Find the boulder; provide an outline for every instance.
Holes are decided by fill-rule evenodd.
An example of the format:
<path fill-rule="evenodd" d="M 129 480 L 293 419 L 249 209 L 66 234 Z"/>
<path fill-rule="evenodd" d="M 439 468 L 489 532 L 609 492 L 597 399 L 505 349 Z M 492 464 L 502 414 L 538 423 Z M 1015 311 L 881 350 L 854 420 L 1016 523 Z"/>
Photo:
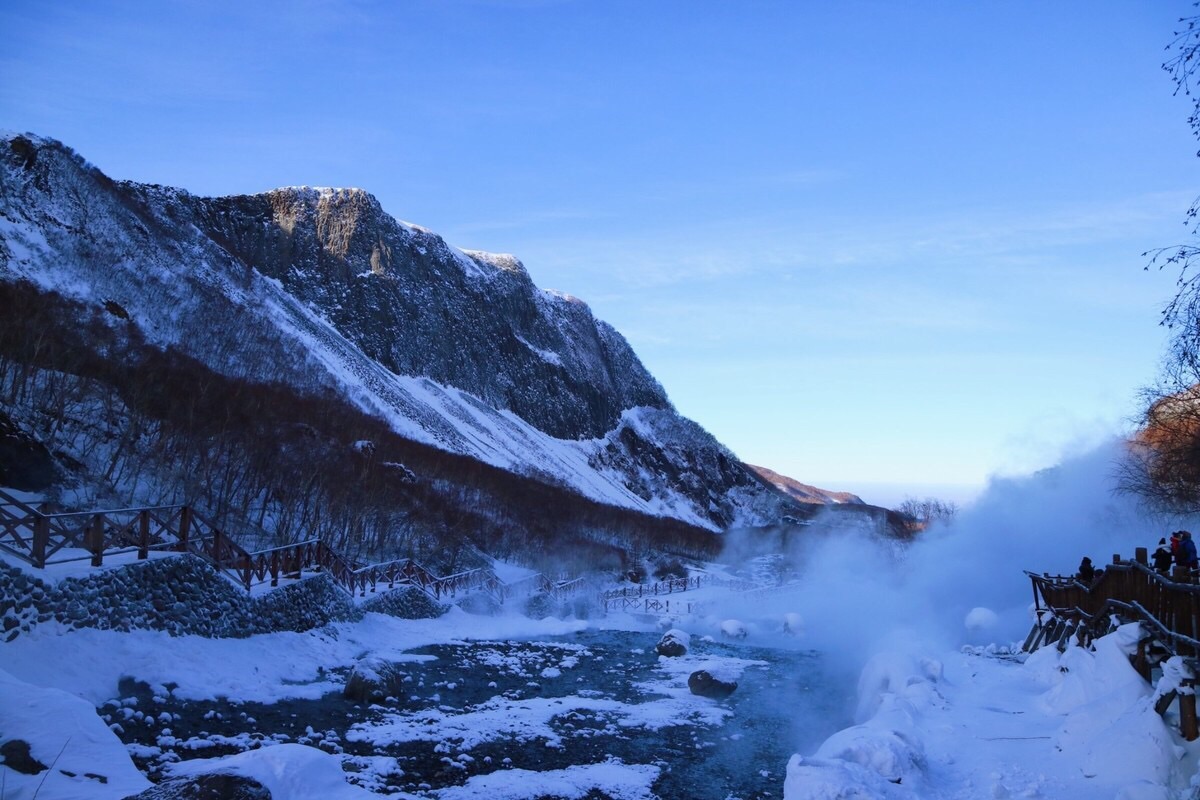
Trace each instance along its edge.
<path fill-rule="evenodd" d="M 690 642 L 690 634 L 678 629 L 671 629 L 665 633 L 656 646 L 656 652 L 660 655 L 668 657 L 677 657 L 685 655 L 688 651 L 688 646 Z"/>
<path fill-rule="evenodd" d="M 748 633 L 744 624 L 738 620 L 734 619 L 729 619 L 721 623 L 720 629 L 723 637 L 729 638 L 744 639 Z"/>
<path fill-rule="evenodd" d="M 369 657 L 357 663 L 348 676 L 343 692 L 344 697 L 357 702 L 366 704 L 379 702 L 389 696 L 398 696 L 404 677 L 397 664 L 373 657 Z"/>
<path fill-rule="evenodd" d="M 259 782 L 251 778 L 230 774 L 213 773 L 187 777 L 169 779 L 125 800 L 272 800 L 271 792 Z"/>
<path fill-rule="evenodd" d="M 722 679 L 715 676 L 707 670 L 699 670 L 692 673 L 688 679 L 689 690 L 695 695 L 712 698 L 721 698 L 728 697 L 736 690 L 738 685 L 736 681 Z"/>

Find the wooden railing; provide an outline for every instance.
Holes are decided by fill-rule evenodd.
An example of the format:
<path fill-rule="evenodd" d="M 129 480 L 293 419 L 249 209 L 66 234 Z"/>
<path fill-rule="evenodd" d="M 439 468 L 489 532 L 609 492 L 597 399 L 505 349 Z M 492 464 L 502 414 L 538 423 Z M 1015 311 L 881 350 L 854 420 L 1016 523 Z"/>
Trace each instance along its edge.
<path fill-rule="evenodd" d="M 556 600 L 561 601 L 574 596 L 594 589 L 594 584 L 583 576 L 573 579 L 552 579 L 543 575 L 539 575 L 539 588 L 541 592 L 551 595 Z"/>
<path fill-rule="evenodd" d="M 1191 576 L 1172 577 L 1156 572 L 1137 560 L 1114 559 L 1088 586 L 1072 576 L 1027 573 L 1033 584 L 1035 607 L 1040 619 L 1045 612 L 1051 612 L 1057 618 L 1077 625 L 1104 625 L 1109 614 L 1116 613 L 1128 621 L 1139 621 L 1147 624 L 1174 654 L 1192 657 L 1200 656 L 1200 587 Z"/>
<path fill-rule="evenodd" d="M 1106 632 L 1114 615 L 1121 621 L 1141 623 L 1142 634 L 1130 662 L 1146 681 L 1151 681 L 1153 666 L 1152 649 L 1183 657 L 1195 671 L 1200 651 L 1200 588 L 1194 575 L 1177 567 L 1174 576 L 1156 572 L 1146 564 L 1146 550 L 1140 547 L 1132 561 L 1115 556 L 1112 563 L 1087 584 L 1072 576 L 1026 573 L 1031 578 L 1038 619 L 1025 642 L 1025 651 L 1036 650 L 1040 645 L 1055 644 L 1062 650 L 1073 635 L 1082 641 Z M 1162 715 L 1173 702 L 1178 702 L 1180 732 L 1188 742 L 1200 738 L 1200 723 L 1197 719 L 1195 678 L 1186 678 L 1178 690 L 1172 690 L 1158 698 L 1154 708 Z"/>
<path fill-rule="evenodd" d="M 648 585 L 641 585 L 606 591 L 601 594 L 601 600 L 606 601 L 621 598 L 639 598 L 647 596 L 655 596 L 696 589 L 706 583 L 711 583 L 714 579 L 706 574 L 684 578 L 674 578 Z"/>
<path fill-rule="evenodd" d="M 93 565 L 99 565 L 105 552 L 115 553 L 137 551 L 140 558 L 146 558 L 151 549 L 169 549 L 188 538 L 189 520 L 184 506 L 166 506 L 110 510 L 93 512 L 51 512 L 44 506 L 35 508 L 0 490 L 0 546 L 40 568 L 48 564 L 90 558 Z M 87 555 L 79 555 L 71 550 L 83 550 Z"/>
<path fill-rule="evenodd" d="M 641 597 L 623 597 L 619 596 L 607 599 L 603 601 L 605 612 L 621 611 L 633 613 L 656 614 L 691 614 L 699 607 L 699 603 L 690 600 L 678 599 L 673 600 L 668 597 L 649 595 Z"/>
<path fill-rule="evenodd" d="M 718 578 L 710 575 L 699 575 L 686 578 L 674 578 L 648 585 L 605 591 L 600 596 L 600 603 L 606 612 L 615 611 L 628 611 L 636 613 L 693 613 L 701 608 L 701 603 L 697 601 L 664 601 L 657 599 L 663 596 L 696 589 L 710 585 L 718 585 L 742 592 L 771 592 L 788 590 L 792 587 L 764 587 L 747 580 Z"/>
<path fill-rule="evenodd" d="M 328 573 L 336 584 L 352 595 L 361 596 L 401 584 L 416 586 L 437 601 L 475 590 L 486 591 L 501 603 L 517 591 L 503 584 L 490 568 L 474 569 L 440 577 L 410 558 L 363 565 L 347 559 L 316 538 L 253 552 L 247 551 L 219 527 L 187 505 L 179 505 L 86 512 L 50 513 L 44 504 L 36 508 L 0 490 L 0 547 L 40 569 L 52 564 L 89 559 L 93 566 L 102 566 L 104 556 L 136 551 L 139 559 L 147 559 L 151 550 L 189 552 L 204 558 L 249 591 L 253 586 L 267 583 L 276 587 L 280 578 L 299 578 L 304 569 L 319 569 Z M 540 589 L 560 599 L 579 590 L 583 580 L 554 582 L 540 574 L 528 578 Z"/>

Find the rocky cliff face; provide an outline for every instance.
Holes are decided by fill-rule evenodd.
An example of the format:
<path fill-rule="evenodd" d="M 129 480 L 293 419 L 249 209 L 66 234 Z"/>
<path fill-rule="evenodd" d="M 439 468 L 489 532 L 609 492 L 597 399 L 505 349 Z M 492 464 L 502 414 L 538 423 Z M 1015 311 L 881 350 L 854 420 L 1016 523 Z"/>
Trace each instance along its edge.
<path fill-rule="evenodd" d="M 666 396 L 617 331 L 594 319 L 583 302 L 536 289 L 521 263 L 513 257 L 458 251 L 432 232 L 400 223 L 385 213 L 372 195 L 360 190 L 292 188 L 248 196 L 207 199 L 187 197 L 184 202 L 200 228 L 248 269 L 279 282 L 289 294 L 316 310 L 365 355 L 396 374 L 426 376 L 441 384 L 469 392 L 493 407 L 508 410 L 552 436 L 565 439 L 596 438 L 615 427 L 622 410 L 636 406 L 668 408 Z M 130 187 L 150 207 L 155 193 Z"/>
<path fill-rule="evenodd" d="M 179 189 L 114 181 L 56 142 L 27 135 L 0 139 L 0 280 L 24 279 L 128 316 L 152 344 L 178 347 L 221 373 L 263 381 L 283 381 L 307 391 L 336 391 L 408 437 L 609 503 L 714 529 L 775 521 L 786 512 L 787 500 L 756 478 L 702 428 L 676 415 L 663 391 L 622 337 L 575 298 L 537 289 L 517 258 L 458 250 L 427 230 L 396 221 L 364 190 L 287 188 L 250 196 L 199 198 Z"/>

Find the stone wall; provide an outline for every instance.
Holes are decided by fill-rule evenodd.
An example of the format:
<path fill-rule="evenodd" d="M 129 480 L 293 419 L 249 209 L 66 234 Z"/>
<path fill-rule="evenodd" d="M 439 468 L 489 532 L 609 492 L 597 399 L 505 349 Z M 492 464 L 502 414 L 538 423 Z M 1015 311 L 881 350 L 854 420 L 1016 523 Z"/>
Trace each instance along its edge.
<path fill-rule="evenodd" d="M 55 585 L 0 561 L 0 637 L 9 642 L 41 623 L 54 620 L 72 628 L 93 628 L 126 631 L 137 629 L 161 630 L 173 635 L 197 635 L 209 637 L 243 637 L 259 633 L 309 630 L 331 622 L 358 620 L 368 610 L 406 618 L 434 617 L 446 610 L 414 587 L 406 586 L 382 594 L 359 606 L 326 575 L 319 575 L 251 597 L 216 571 L 210 564 L 190 554 L 135 563 L 118 569 L 98 571 L 85 577 L 64 579 Z"/>

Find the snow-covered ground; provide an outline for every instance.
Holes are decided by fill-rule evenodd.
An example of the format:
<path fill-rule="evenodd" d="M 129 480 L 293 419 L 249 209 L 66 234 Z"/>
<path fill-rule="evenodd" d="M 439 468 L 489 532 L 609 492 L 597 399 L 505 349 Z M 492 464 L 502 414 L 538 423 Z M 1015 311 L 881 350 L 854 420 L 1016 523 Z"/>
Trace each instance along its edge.
<path fill-rule="evenodd" d="M 1126 552 L 1156 540 L 1163 521 L 1145 518 L 1107 493 L 1108 454 L 1094 452 L 1029 480 L 1000 481 L 948 531 L 937 531 L 904 553 L 882 550 L 857 535 L 804 544 L 805 573 L 797 585 L 745 595 L 711 585 L 702 590 L 702 613 L 662 621 L 689 634 L 695 651 L 681 662 L 634 651 L 652 673 L 635 702 L 603 694 L 581 680 L 583 647 L 565 639 L 600 626 L 649 632 L 660 626 L 618 615 L 591 621 L 472 615 L 455 608 L 442 619 L 409 621 L 378 615 L 313 631 L 218 640 L 151 632 L 69 631 L 46 623 L 0 647 L 0 728 L 3 738 L 29 741 L 32 757 L 52 768 L 34 776 L 3 768 L 0 796 L 8 798 L 121 798 L 151 785 L 132 764 L 129 750 L 96 712 L 99 705 L 113 721 L 153 726 L 165 748 L 173 719 L 155 718 L 119 698 L 122 678 L 133 678 L 172 700 L 267 704 L 316 700 L 343 688 L 336 671 L 370 658 L 405 666 L 431 657 L 412 651 L 442 642 L 497 642 L 472 650 L 479 675 L 509 676 L 512 688 L 571 681 L 569 690 L 554 696 L 496 690 L 490 700 L 453 705 L 454 685 L 424 688 L 442 695 L 422 710 L 371 707 L 371 719 L 354 722 L 345 742 L 438 741 L 447 761 L 464 766 L 539 742 L 551 752 L 562 731 L 549 723 L 564 714 L 599 722 L 598 736 L 636 732 L 634 742 L 665 725 L 715 729 L 731 715 L 726 701 L 695 697 L 685 688 L 688 672 L 701 668 L 736 680 L 762 668 L 744 647 L 812 647 L 827 664 L 860 676 L 853 725 L 768 764 L 748 752 L 739 763 L 747 772 L 769 777 L 774 795 L 799 800 L 999 798 L 1181 800 L 1200 795 L 1200 745 L 1183 741 L 1178 732 L 1177 704 L 1160 717 L 1154 706 L 1159 694 L 1178 687 L 1183 665 L 1170 661 L 1149 685 L 1131 668 L 1128 655 L 1138 639 L 1137 625 L 1125 625 L 1089 648 L 1045 649 L 1028 656 L 1013 651 L 1030 624 L 1029 586 L 1020 569 L 1070 571 L 1081 555 Z M 361 777 L 396 770 L 395 759 L 343 753 L 297 741 L 255 741 L 255 749 L 232 755 L 163 763 L 167 776 L 215 769 L 254 777 L 283 799 L 369 797 L 385 783 Z M 596 790 L 614 798 L 654 798 L 672 762 L 660 752 L 533 769 L 527 764 L 473 772 L 463 783 L 419 790 L 422 798 L 578 798 Z M 502 644 L 515 639 L 534 640 L 517 653 Z M 346 781 L 343 766 L 359 769 L 359 786 Z M 720 642 L 719 650 L 703 652 L 705 642 Z"/>
<path fill-rule="evenodd" d="M 838 800 L 842 798 L 869 798 L 951 800 L 959 798 L 1010 798 L 1160 800 L 1195 796 L 1188 787 L 1196 774 L 1200 745 L 1181 740 L 1172 713 L 1165 720 L 1154 711 L 1155 691 L 1131 667 L 1127 655 L 1137 648 L 1138 627 L 1135 623 L 1095 642 L 1094 650 L 1072 647 L 1063 654 L 1046 647 L 1024 660 L 990 648 L 969 648 L 932 658 L 889 652 L 872 660 L 862 674 L 859 703 L 863 721 L 830 737 L 813 755 L 796 754 L 788 765 L 784 796 L 789 800 Z"/>
<path fill-rule="evenodd" d="M 1126 655 L 1137 640 L 1136 626 L 1125 626 L 1088 649 L 1044 649 L 1024 660 L 996 647 L 925 653 L 910 648 L 885 650 L 868 662 L 859 681 L 858 724 L 832 736 L 814 752 L 799 753 L 785 764 L 745 763 L 746 770 L 768 770 L 780 777 L 780 791 L 791 800 L 837 800 L 841 798 L 1124 798 L 1130 800 L 1182 798 L 1196 771 L 1200 747 L 1181 741 L 1172 723 L 1154 713 L 1154 691 L 1130 666 Z M 4 738 L 29 741 L 33 757 L 53 768 L 47 773 L 29 776 L 4 769 L 5 798 L 121 798 L 151 785 L 134 767 L 125 746 L 97 715 L 96 706 L 118 695 L 117 683 L 129 675 L 177 698 L 267 702 L 293 698 L 317 698 L 342 688 L 328 670 L 352 664 L 366 652 L 396 663 L 414 659 L 408 650 L 435 642 L 555 636 L 583 629 L 587 623 L 516 616 L 478 617 L 455 610 L 441 620 L 408 621 L 377 615 L 327 631 L 217 640 L 146 632 L 66 631 L 49 624 L 0 648 L 0 722 Z M 517 704 L 482 703 L 471 713 L 397 713 L 380 722 L 355 726 L 359 741 L 449 740 L 465 754 L 478 742 L 504 740 L 516 747 L 535 739 L 555 740 L 549 718 L 570 711 L 607 713 L 618 726 L 642 730 L 699 714 L 699 724 L 718 724 L 727 711 L 717 702 L 695 698 L 680 688 L 690 670 L 704 668 L 737 676 L 754 662 L 725 658 L 685 662 L 663 659 L 659 699 L 631 706 L 585 690 L 569 698 L 527 698 Z M 647 752 L 644 764 L 608 760 L 539 772 L 526 769 L 497 770 L 423 796 L 442 798 L 489 796 L 506 798 L 581 797 L 595 788 L 614 798 L 652 798 L 659 773 L 657 754 Z M 373 793 L 346 782 L 339 757 L 312 746 L 286 742 L 224 757 L 188 760 L 167 766 L 166 775 L 191 775 L 205 769 L 257 778 L 280 798 L 365 798 Z M 560 648 L 532 677 L 567 673 L 579 663 L 571 648 Z M 679 620 L 706 636 L 704 620 Z M 498 662 L 497 669 L 528 669 L 528 665 Z M 85 775 L 105 775 L 103 785 Z"/>

